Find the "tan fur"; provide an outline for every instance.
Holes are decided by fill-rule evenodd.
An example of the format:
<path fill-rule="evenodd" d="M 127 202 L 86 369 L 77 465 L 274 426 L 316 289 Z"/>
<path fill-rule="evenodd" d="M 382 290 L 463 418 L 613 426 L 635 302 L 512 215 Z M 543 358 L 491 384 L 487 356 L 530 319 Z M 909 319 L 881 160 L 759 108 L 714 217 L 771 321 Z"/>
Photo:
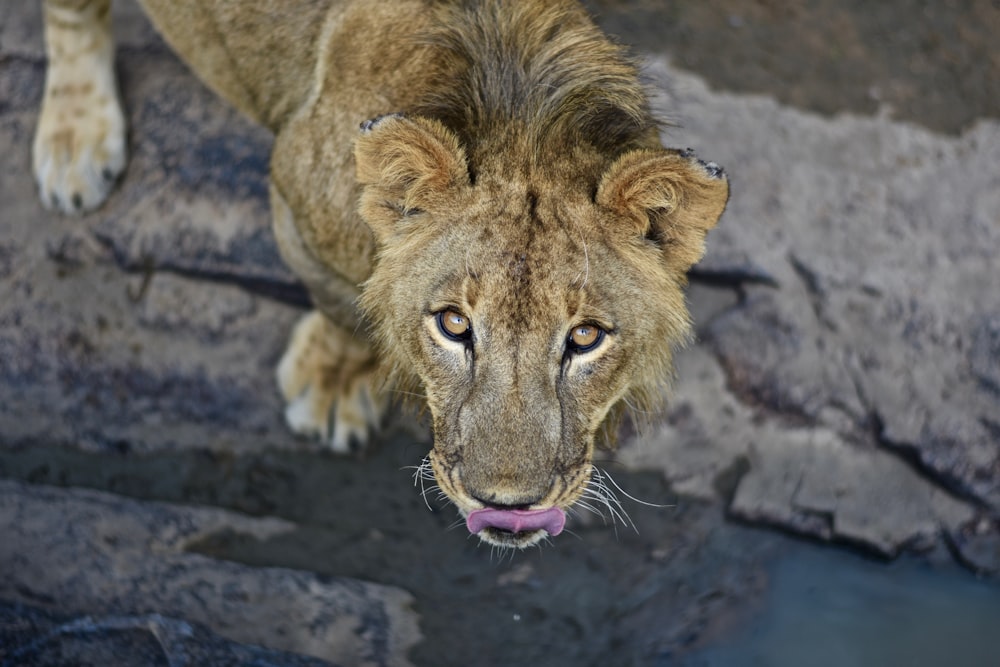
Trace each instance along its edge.
<path fill-rule="evenodd" d="M 434 424 L 434 446 L 429 458 L 438 483 L 463 514 L 488 506 L 541 508 L 571 506 L 585 491 L 592 474 L 591 460 L 599 432 L 627 404 L 647 405 L 662 397 L 674 347 L 690 334 L 683 292 L 686 271 L 704 252 L 704 237 L 724 210 L 729 188 L 721 169 L 684 151 L 663 149 L 634 67 L 573 2 L 538 0 L 344 2 L 296 0 L 145 0 L 155 24 L 209 85 L 276 133 L 271 172 L 275 232 L 284 257 L 309 288 L 319 310 L 306 316 L 296 330 L 277 372 L 293 429 L 326 438 L 336 450 L 364 441 L 386 405 L 375 389 L 381 376 L 393 387 L 423 394 Z M 473 325 L 469 341 L 451 340 L 437 325 L 438 312 L 460 311 Z M 574 326 L 597 325 L 607 333 L 593 350 L 573 353 L 566 341 Z M 497 545 L 524 546 L 541 536 L 484 534 Z"/>
<path fill-rule="evenodd" d="M 68 213 L 78 213 L 95 208 L 103 201 L 126 162 L 125 125 L 112 64 L 113 50 L 110 21 L 110 0 L 61 0 L 47 2 L 45 6 L 45 27 L 48 61 L 42 108 L 33 148 L 33 167 L 42 202 L 46 207 Z"/>

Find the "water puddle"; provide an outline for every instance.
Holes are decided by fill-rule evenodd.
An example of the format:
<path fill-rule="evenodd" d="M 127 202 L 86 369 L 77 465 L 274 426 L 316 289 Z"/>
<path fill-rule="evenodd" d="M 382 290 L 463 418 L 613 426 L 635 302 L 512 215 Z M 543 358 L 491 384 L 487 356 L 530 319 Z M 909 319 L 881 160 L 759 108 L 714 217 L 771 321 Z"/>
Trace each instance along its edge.
<path fill-rule="evenodd" d="M 770 585 L 753 618 L 710 646 L 673 664 L 682 667 L 997 667 L 1000 663 L 1000 584 L 980 580 L 956 568 L 939 569 L 910 559 L 888 564 L 873 562 L 848 554 L 809 545 L 798 545 L 769 567 Z"/>

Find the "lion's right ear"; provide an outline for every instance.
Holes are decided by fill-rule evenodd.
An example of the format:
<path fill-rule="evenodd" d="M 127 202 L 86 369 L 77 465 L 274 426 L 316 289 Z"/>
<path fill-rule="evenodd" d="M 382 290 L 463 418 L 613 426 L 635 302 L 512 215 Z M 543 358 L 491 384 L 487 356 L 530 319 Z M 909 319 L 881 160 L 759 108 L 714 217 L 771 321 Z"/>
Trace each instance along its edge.
<path fill-rule="evenodd" d="M 456 190 L 470 183 L 466 155 L 457 137 L 441 123 L 432 119 L 391 114 L 361 124 L 361 135 L 355 143 L 355 154 L 357 181 L 364 186 L 360 206 L 361 214 L 380 241 L 385 241 L 397 231 L 402 218 L 424 210 L 432 211 L 447 206 Z"/>
<path fill-rule="evenodd" d="M 631 222 L 627 231 L 653 240 L 661 247 L 667 264 L 678 274 L 683 274 L 704 255 L 704 240 L 707 233 L 716 224 L 728 201 L 729 187 L 725 172 L 717 164 L 699 161 L 691 150 L 641 149 L 625 153 L 610 165 L 600 182 L 595 199 L 597 204 Z"/>

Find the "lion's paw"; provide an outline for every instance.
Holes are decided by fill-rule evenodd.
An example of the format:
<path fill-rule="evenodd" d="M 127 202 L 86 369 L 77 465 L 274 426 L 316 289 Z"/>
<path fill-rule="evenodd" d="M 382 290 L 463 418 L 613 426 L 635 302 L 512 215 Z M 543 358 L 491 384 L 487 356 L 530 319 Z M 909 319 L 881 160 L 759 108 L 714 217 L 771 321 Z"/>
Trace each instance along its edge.
<path fill-rule="evenodd" d="M 290 429 L 299 434 L 319 438 L 339 453 L 358 452 L 366 446 L 372 433 L 379 425 L 388 404 L 375 376 L 375 358 L 368 345 L 330 323 L 319 311 L 312 311 L 295 326 L 289 345 L 278 366 L 277 379 L 282 394 L 286 401 L 285 417 Z"/>
<path fill-rule="evenodd" d="M 119 100 L 113 66 L 113 52 L 109 34 L 103 32 L 105 26 L 87 24 L 95 19 L 83 17 L 79 24 L 63 28 L 56 26 L 47 32 L 50 57 L 41 112 L 33 146 L 33 168 L 43 206 L 69 214 L 78 214 L 94 209 L 105 200 L 126 163 L 125 121 Z"/>

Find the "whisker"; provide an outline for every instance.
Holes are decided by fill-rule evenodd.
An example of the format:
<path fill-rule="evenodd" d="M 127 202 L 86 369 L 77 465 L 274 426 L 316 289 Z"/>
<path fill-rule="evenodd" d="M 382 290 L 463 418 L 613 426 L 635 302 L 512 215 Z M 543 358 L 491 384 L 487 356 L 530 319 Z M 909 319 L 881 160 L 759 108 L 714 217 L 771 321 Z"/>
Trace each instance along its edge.
<path fill-rule="evenodd" d="M 623 526 L 631 526 L 638 535 L 638 529 L 614 492 L 604 481 L 606 474 L 596 467 L 592 466 L 592 475 L 585 490 L 590 492 L 590 497 L 603 503 L 607 508 L 613 519 L 621 522 Z"/>
<path fill-rule="evenodd" d="M 419 485 L 421 497 L 429 511 L 434 511 L 427 498 L 427 494 L 441 488 L 436 484 L 428 486 L 424 483 L 428 481 L 432 482 L 436 481 L 433 471 L 430 465 L 429 457 L 425 456 L 419 465 L 415 466 L 404 466 L 403 469 L 413 469 L 414 488 Z"/>
<path fill-rule="evenodd" d="M 656 504 L 643 501 L 633 496 L 624 490 L 605 469 L 604 475 L 618 491 L 627 498 L 639 504 L 646 506 L 660 509 L 665 508 L 676 507 L 676 505 L 672 505 Z"/>
<path fill-rule="evenodd" d="M 579 500 L 575 503 L 575 507 L 577 505 L 591 513 L 601 518 L 604 523 L 607 524 L 607 517 L 601 512 L 596 508 L 585 501 Z"/>
<path fill-rule="evenodd" d="M 433 512 L 433 509 L 430 504 L 428 500 L 426 495 L 426 491 L 422 490 L 421 491 L 421 498 L 424 502 L 425 506 L 428 510 Z"/>
<path fill-rule="evenodd" d="M 608 510 L 611 516 L 613 526 L 617 520 L 627 527 L 631 522 L 625 518 L 628 515 L 621 509 L 617 499 L 596 489 L 589 488 L 584 491 L 585 495 L 603 504 Z"/>
<path fill-rule="evenodd" d="M 621 512 L 625 513 L 625 510 L 617 496 L 611 488 L 606 485 L 602 479 L 596 483 L 597 489 L 602 496 L 608 501 L 614 504 Z"/>

